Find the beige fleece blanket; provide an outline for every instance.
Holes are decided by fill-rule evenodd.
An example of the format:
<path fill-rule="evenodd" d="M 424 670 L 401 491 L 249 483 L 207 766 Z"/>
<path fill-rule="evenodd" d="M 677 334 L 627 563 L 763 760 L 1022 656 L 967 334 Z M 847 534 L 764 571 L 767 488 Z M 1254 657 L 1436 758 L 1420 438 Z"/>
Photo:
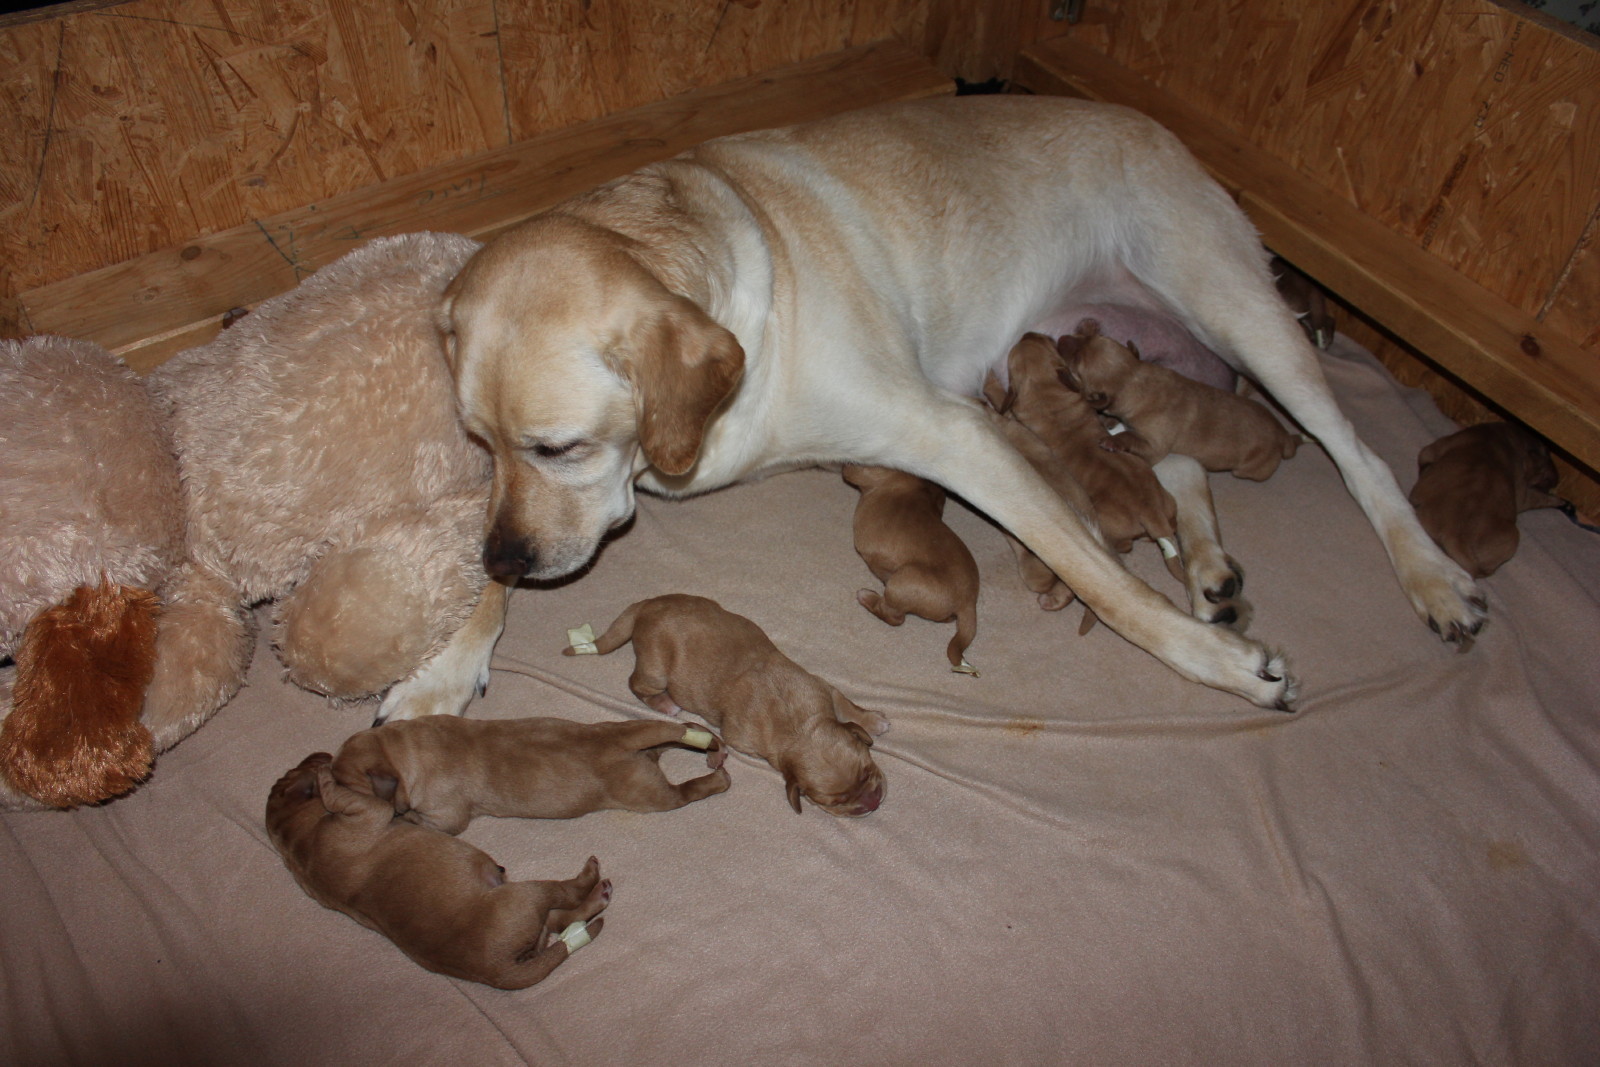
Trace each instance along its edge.
<path fill-rule="evenodd" d="M 731 792 L 669 814 L 601 813 L 566 822 L 479 820 L 465 834 L 519 877 L 568 877 L 594 852 L 617 887 L 602 935 L 536 988 L 509 994 L 423 972 L 378 935 L 306 898 L 276 858 L 261 827 L 266 789 L 283 769 L 367 724 L 371 708 L 334 708 L 285 684 L 265 646 L 240 697 L 170 755 L 139 793 L 98 810 L 5 816 L 0 833 L 0 1063 L 1083 1064 L 1600 1063 L 1600 540 L 1551 510 L 1524 515 L 1521 553 L 1485 584 L 1494 621 L 1468 655 L 1446 649 L 1412 616 L 1376 540 L 1321 451 L 1307 447 L 1265 485 L 1213 477 L 1226 545 L 1246 568 L 1256 636 L 1287 649 L 1304 688 L 1298 715 L 1265 712 L 1184 681 L 1103 627 L 1077 638 L 1078 608 L 1047 616 L 1021 586 L 999 532 L 957 505 L 948 519 L 974 550 L 984 577 L 975 679 L 950 673 L 942 657 L 950 629 L 914 619 L 893 630 L 857 606 L 852 594 L 872 581 L 850 545 L 854 491 L 825 471 L 795 473 L 678 504 L 643 498 L 636 522 L 578 582 L 516 594 L 481 716 L 561 715 L 583 720 L 651 716 L 625 689 L 632 655 L 562 658 L 567 626 L 607 623 L 629 601 L 674 590 L 708 595 L 762 625 L 785 652 L 893 721 L 877 752 L 890 784 L 883 809 L 859 821 L 788 810 L 776 771 L 735 756 Z M 1450 424 L 1342 339 L 1326 372 L 1368 440 L 1410 485 L 1417 449 Z M 1151 545 L 1140 545 L 1130 564 L 1171 597 L 1182 597 Z M 668 770 L 688 776 L 696 759 L 674 752 Z"/>

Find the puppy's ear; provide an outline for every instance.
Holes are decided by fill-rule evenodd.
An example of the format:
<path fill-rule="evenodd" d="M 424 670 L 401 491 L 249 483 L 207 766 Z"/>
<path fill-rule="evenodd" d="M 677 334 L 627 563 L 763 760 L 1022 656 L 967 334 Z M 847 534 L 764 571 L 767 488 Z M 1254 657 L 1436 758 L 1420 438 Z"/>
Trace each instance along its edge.
<path fill-rule="evenodd" d="M 866 747 L 872 747 L 873 743 L 873 738 L 862 726 L 853 721 L 848 721 L 843 724 L 856 740 Z"/>
<path fill-rule="evenodd" d="M 1137 346 L 1131 338 L 1125 346 L 1132 355 L 1137 359 L 1142 360 L 1142 356 Z"/>
<path fill-rule="evenodd" d="M 982 391 L 986 402 L 998 413 L 1003 415 L 1009 412 L 1015 403 L 1016 393 L 1014 385 L 1001 386 L 997 375 L 991 369 L 986 376 Z"/>
<path fill-rule="evenodd" d="M 745 354 L 734 336 L 693 303 L 677 297 L 671 306 L 642 325 L 631 341 L 632 357 L 629 372 L 641 400 L 640 443 L 650 463 L 669 476 L 685 474 L 696 461 L 708 420 L 739 383 L 743 371 Z"/>
<path fill-rule="evenodd" d="M 365 796 L 339 783 L 333 776 L 332 766 L 330 762 L 319 765 L 316 772 L 317 789 L 324 807 L 330 813 L 344 815 L 358 815 L 382 802 L 371 796 Z"/>
<path fill-rule="evenodd" d="M 801 786 L 788 767 L 783 767 L 782 771 L 785 782 L 787 800 L 797 815 L 803 813 L 801 802 Z"/>
<path fill-rule="evenodd" d="M 1432 442 L 1423 448 L 1418 457 L 1418 468 L 1419 472 L 1435 462 L 1444 451 L 1442 446 L 1448 438 L 1441 438 Z"/>
<path fill-rule="evenodd" d="M 1080 339 L 1098 336 L 1101 332 L 1101 326 L 1097 319 L 1091 317 L 1080 320 L 1074 332 Z"/>

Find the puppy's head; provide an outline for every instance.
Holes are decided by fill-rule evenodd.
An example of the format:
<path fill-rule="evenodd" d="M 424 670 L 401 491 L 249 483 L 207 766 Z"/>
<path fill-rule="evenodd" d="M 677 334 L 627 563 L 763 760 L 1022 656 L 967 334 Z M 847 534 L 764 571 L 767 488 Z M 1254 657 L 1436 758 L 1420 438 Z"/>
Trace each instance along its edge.
<path fill-rule="evenodd" d="M 320 796 L 319 775 L 321 768 L 331 765 L 333 756 L 325 752 L 317 752 L 310 755 L 285 773 L 272 787 L 266 806 L 266 824 L 270 837 L 280 852 L 286 852 L 307 835 L 312 827 L 328 814 Z"/>
<path fill-rule="evenodd" d="M 810 724 L 800 742 L 778 766 L 784 777 L 788 801 L 797 813 L 802 811 L 801 796 L 829 813 L 838 816 L 863 816 L 877 810 L 886 794 L 886 779 L 871 757 L 872 736 L 856 722 L 841 722 L 832 718 L 819 718 Z"/>
<path fill-rule="evenodd" d="M 1064 365 L 1058 370 L 1059 381 L 1080 394 L 1095 410 L 1103 410 L 1112 404 L 1118 392 L 1139 363 L 1138 350 L 1120 344 L 1097 332 L 1089 335 L 1065 335 L 1057 341 L 1057 348 Z"/>
<path fill-rule="evenodd" d="M 556 215 L 534 219 L 483 248 L 447 290 L 441 321 L 465 427 L 488 446 L 494 457 L 494 483 L 486 532 L 484 564 L 495 577 L 555 579 L 579 569 L 591 558 L 604 534 L 633 514 L 633 479 L 649 465 L 672 477 L 688 473 L 697 460 L 707 423 L 740 381 L 745 355 L 734 337 L 691 301 L 669 290 L 634 257 L 630 239 L 573 218 Z"/>
<path fill-rule="evenodd" d="M 1007 369 L 1010 380 L 1008 398 L 1013 404 L 1017 397 L 1033 395 L 1041 384 L 1055 382 L 1063 366 L 1063 360 L 1057 349 L 1057 345 L 1047 336 L 1036 333 L 1027 333 L 1014 345 L 1007 358 Z"/>

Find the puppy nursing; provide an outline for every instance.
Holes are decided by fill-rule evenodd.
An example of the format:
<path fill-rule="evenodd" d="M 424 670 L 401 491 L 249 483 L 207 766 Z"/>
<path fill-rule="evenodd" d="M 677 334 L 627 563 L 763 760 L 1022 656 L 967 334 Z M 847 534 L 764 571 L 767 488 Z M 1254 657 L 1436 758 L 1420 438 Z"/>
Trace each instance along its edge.
<path fill-rule="evenodd" d="M 1098 324 L 1088 319 L 1079 334 L 1062 336 L 1057 344 L 1066 365 L 1063 378 L 1095 409 L 1125 422 L 1131 431 L 1118 435 L 1117 447 L 1153 464 L 1172 452 L 1190 456 L 1212 471 L 1231 471 L 1240 478 L 1266 480 L 1282 460 L 1293 456 L 1299 443 L 1261 404 L 1190 379 L 1170 369 L 1142 361 L 1135 351 L 1099 333 Z"/>
<path fill-rule="evenodd" d="M 894 627 L 902 624 L 908 613 L 936 622 L 956 621 L 957 627 L 946 652 L 953 670 L 970 672 L 963 655 L 977 633 L 978 567 L 969 549 L 941 519 L 947 495 L 942 488 L 915 476 L 885 468 L 846 465 L 842 472 L 844 480 L 862 492 L 852 521 L 855 550 L 884 586 L 881 594 L 865 588 L 856 594 L 860 605 Z"/>
<path fill-rule="evenodd" d="M 605 809 L 651 812 L 672 810 L 729 789 L 722 746 L 712 737 L 707 761 L 712 773 L 677 784 L 668 781 L 658 762 L 665 746 L 686 746 L 684 726 L 675 722 L 635 721 L 586 724 L 548 716 L 507 720 L 474 720 L 438 715 L 393 722 L 355 734 L 343 744 L 332 765 L 333 778 L 345 787 L 383 799 L 407 820 L 450 834 L 459 833 L 474 816 L 565 819 Z"/>
<path fill-rule="evenodd" d="M 591 857 L 576 877 L 565 881 L 507 882 L 504 871 L 487 854 L 459 839 L 396 818 L 390 802 L 347 788 L 335 781 L 330 755 L 316 752 L 286 774 L 272 787 L 265 814 L 269 836 L 298 883 L 314 899 L 385 935 L 418 964 L 431 971 L 504 989 L 521 989 L 540 981 L 601 930 L 599 915 L 611 900 L 611 883 L 600 878 L 598 861 Z M 575 923 L 587 923 L 586 934 L 560 936 Z"/>
<path fill-rule="evenodd" d="M 728 747 L 766 760 L 783 775 L 788 802 L 799 814 L 802 795 L 830 814 L 860 816 L 878 809 L 887 786 L 870 753 L 874 735 L 886 732 L 889 723 L 881 714 L 857 707 L 842 694 L 786 657 L 754 623 L 703 597 L 674 594 L 634 603 L 592 644 L 601 655 L 633 642 L 637 662 L 628 683 L 632 692 L 647 705 L 668 716 L 689 710 L 720 730 Z"/>

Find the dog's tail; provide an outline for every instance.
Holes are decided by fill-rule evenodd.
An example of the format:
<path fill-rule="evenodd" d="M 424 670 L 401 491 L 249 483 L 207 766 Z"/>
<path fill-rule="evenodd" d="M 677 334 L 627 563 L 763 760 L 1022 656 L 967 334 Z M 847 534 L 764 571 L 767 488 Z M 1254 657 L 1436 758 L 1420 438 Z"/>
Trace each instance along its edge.
<path fill-rule="evenodd" d="M 593 643 L 595 652 L 599 654 L 607 654 L 628 643 L 632 639 L 633 629 L 643 601 L 632 604 L 626 608 L 603 634 L 596 638 Z M 562 650 L 564 655 L 577 655 L 577 650 L 570 647 Z"/>
<path fill-rule="evenodd" d="M 956 631 L 947 648 L 947 657 L 953 668 L 961 668 L 964 663 L 964 651 L 974 641 L 977 631 L 977 614 L 975 602 L 969 602 L 959 608 L 956 614 Z"/>
<path fill-rule="evenodd" d="M 159 600 L 154 592 L 104 581 L 98 587 L 81 586 L 64 602 L 45 609 L 28 624 L 15 657 L 16 671 L 11 712 L 0 727 L 0 770 L 17 790 L 58 809 L 99 802 L 128 792 L 149 774 L 154 754 L 150 730 L 139 720 L 142 704 L 154 670 Z"/>

